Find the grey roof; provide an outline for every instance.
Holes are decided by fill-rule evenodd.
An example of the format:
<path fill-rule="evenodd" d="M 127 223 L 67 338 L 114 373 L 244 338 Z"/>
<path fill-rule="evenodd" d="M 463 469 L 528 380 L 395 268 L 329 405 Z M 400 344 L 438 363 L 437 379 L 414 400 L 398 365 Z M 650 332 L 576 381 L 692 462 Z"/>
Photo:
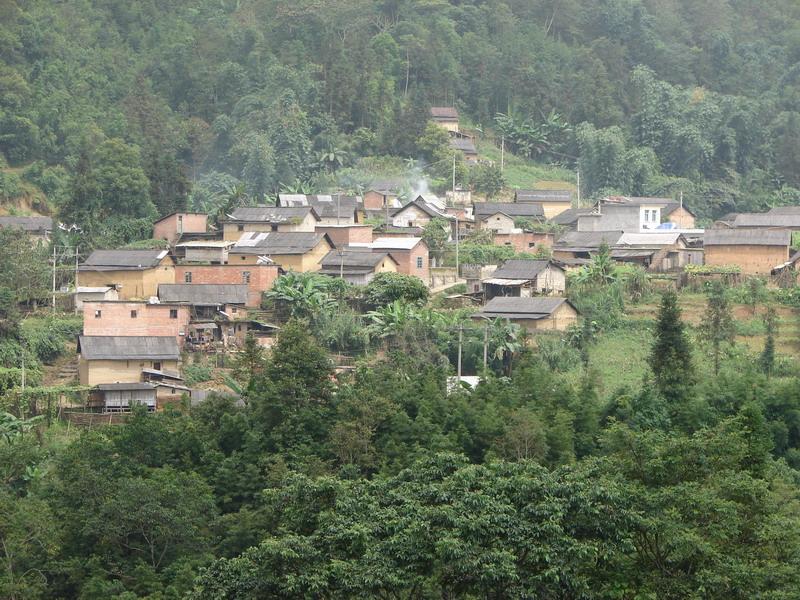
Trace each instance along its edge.
<path fill-rule="evenodd" d="M 744 227 L 800 227 L 800 213 L 795 212 L 787 213 L 744 213 L 737 215 L 732 225 L 737 228 Z"/>
<path fill-rule="evenodd" d="M 473 316 L 490 318 L 529 319 L 541 319 L 549 316 L 563 304 L 568 302 L 567 298 L 557 297 L 495 297 L 488 302 L 479 313 Z"/>
<path fill-rule="evenodd" d="M 324 233 L 306 232 L 254 232 L 245 233 L 229 251 L 232 254 L 265 255 L 283 255 L 304 254 L 315 248 L 323 239 L 328 241 L 331 247 L 334 246 L 329 237 Z"/>
<path fill-rule="evenodd" d="M 800 206 L 777 206 L 779 207 L 774 207 L 769 210 L 767 214 L 772 214 L 791 215 L 800 214 Z"/>
<path fill-rule="evenodd" d="M 653 205 L 660 206 L 662 215 L 667 216 L 676 210 L 682 205 L 685 210 L 694 216 L 694 213 L 684 204 L 672 198 L 656 197 L 638 197 L 616 196 L 610 196 L 602 199 L 602 204 L 607 205 L 623 205 L 634 206 Z"/>
<path fill-rule="evenodd" d="M 331 250 L 320 262 L 323 270 L 339 269 L 343 264 L 344 268 L 370 270 L 374 269 L 384 258 L 388 257 L 395 262 L 387 252 L 376 252 L 368 248 L 356 248 L 344 247 L 341 256 L 338 250 Z"/>
<path fill-rule="evenodd" d="M 498 213 L 502 213 L 510 217 L 544 217 L 544 212 L 541 204 L 529 203 L 480 202 L 474 204 L 474 215 L 476 220 L 480 220 Z"/>
<path fill-rule="evenodd" d="M 149 383 L 112 383 L 108 384 L 99 384 L 95 386 L 95 389 L 102 391 L 107 391 L 126 390 L 130 391 L 141 390 L 155 390 L 156 386 Z"/>
<path fill-rule="evenodd" d="M 315 195 L 309 196 L 310 205 L 314 208 L 320 217 L 331 218 L 335 218 L 339 216 L 343 218 L 350 217 L 354 215 L 361 197 L 341 195 L 339 196 L 335 195 Z"/>
<path fill-rule="evenodd" d="M 787 230 L 774 229 L 738 228 L 729 229 L 727 228 L 719 229 L 706 229 L 704 236 L 704 246 L 733 245 L 776 246 L 789 246 L 791 242 L 791 232 Z"/>
<path fill-rule="evenodd" d="M 421 199 L 418 198 L 410 202 L 409 202 L 402 207 L 393 211 L 390 216 L 395 216 L 401 213 L 411 206 L 415 206 L 433 218 L 439 218 L 447 220 L 455 220 L 455 217 L 441 211 L 436 207 Z"/>
<path fill-rule="evenodd" d="M 518 279 L 533 280 L 552 263 L 547 260 L 512 259 L 507 261 L 492 273 L 492 278 Z M 556 268 L 561 268 L 553 265 Z"/>
<path fill-rule="evenodd" d="M 90 271 L 95 270 L 142 270 L 156 267 L 167 254 L 166 250 L 153 249 L 155 250 L 94 250 L 78 270 Z"/>
<path fill-rule="evenodd" d="M 279 206 L 275 207 L 261 206 L 255 207 L 243 207 L 235 209 L 230 216 L 233 221 L 261 222 L 274 223 L 284 223 L 294 221 L 301 221 L 311 212 L 314 216 L 316 220 L 319 220 L 318 216 L 311 206 Z"/>
<path fill-rule="evenodd" d="M 576 224 L 579 216 L 587 215 L 592 213 L 592 208 L 569 208 L 550 219 L 551 222 L 560 225 L 568 226 Z"/>
<path fill-rule="evenodd" d="M 572 199 L 572 190 L 516 190 L 515 197 L 516 202 L 554 202 L 571 203 Z"/>
<path fill-rule="evenodd" d="M 85 360 L 133 360 L 137 359 L 150 360 L 178 360 L 181 356 L 175 336 L 90 336 L 80 335 L 78 342 L 78 351 Z"/>
<path fill-rule="evenodd" d="M 553 248 L 599 248 L 603 241 L 610 246 L 617 244 L 622 235 L 622 231 L 606 231 L 602 232 L 569 232 L 557 240 Z"/>
<path fill-rule="evenodd" d="M 244 284 L 159 284 L 158 289 L 159 299 L 163 302 L 180 302 L 199 305 L 246 304 L 248 297 L 248 286 Z"/>
<path fill-rule="evenodd" d="M 0 228 L 16 228 L 31 232 L 37 232 L 52 231 L 53 227 L 53 221 L 51 217 L 41 216 L 0 216 Z"/>
<path fill-rule="evenodd" d="M 453 107 L 430 107 L 430 113 L 431 117 L 435 119 L 440 119 L 451 120 L 453 119 L 458 120 L 459 116 L 457 109 Z"/>
<path fill-rule="evenodd" d="M 451 148 L 456 149 L 468 154 L 478 154 L 474 143 L 472 139 L 466 138 L 455 137 L 451 137 L 450 142 Z"/>

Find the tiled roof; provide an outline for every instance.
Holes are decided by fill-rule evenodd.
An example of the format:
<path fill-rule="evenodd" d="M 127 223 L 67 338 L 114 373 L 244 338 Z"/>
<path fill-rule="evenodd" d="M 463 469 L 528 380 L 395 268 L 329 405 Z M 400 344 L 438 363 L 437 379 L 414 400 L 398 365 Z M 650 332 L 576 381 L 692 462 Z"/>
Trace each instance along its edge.
<path fill-rule="evenodd" d="M 789 246 L 791 242 L 791 232 L 787 230 L 774 229 L 738 228 L 721 228 L 719 229 L 709 229 L 705 230 L 704 239 L 704 246 L 731 245 L 776 246 Z"/>
<path fill-rule="evenodd" d="M 498 213 L 504 214 L 510 217 L 543 217 L 544 213 L 542 205 L 533 203 L 516 203 L 494 202 L 479 202 L 474 204 L 474 215 L 476 220 L 480 220 Z"/>
<path fill-rule="evenodd" d="M 53 221 L 51 217 L 41 216 L 0 216 L 0 228 L 17 228 L 28 232 L 47 231 L 52 231 L 53 227 Z"/>
<path fill-rule="evenodd" d="M 315 248 L 323 239 L 329 239 L 325 233 L 305 232 L 249 232 L 243 234 L 230 250 L 230 254 L 272 255 L 304 254 Z"/>
<path fill-rule="evenodd" d="M 78 351 L 85 360 L 177 360 L 181 357 L 175 336 L 90 336 L 80 335 L 78 343 Z"/>
<path fill-rule="evenodd" d="M 256 207 L 241 207 L 234 210 L 230 216 L 233 221 L 263 222 L 272 223 L 282 223 L 302 220 L 311 212 L 314 216 L 316 220 L 319 220 L 318 216 L 311 206 L 280 206 L 274 207 L 258 206 Z"/>
<path fill-rule="evenodd" d="M 186 303 L 198 305 L 246 304 L 248 297 L 248 286 L 244 284 L 159 284 L 158 289 L 158 297 L 162 302 L 177 303 Z"/>
<path fill-rule="evenodd" d="M 515 200 L 518 202 L 552 202 L 571 203 L 572 199 L 572 190 L 517 190 L 515 193 Z"/>
<path fill-rule="evenodd" d="M 512 259 L 507 261 L 492 273 L 492 278 L 498 278 L 528 280 L 534 279 L 551 264 L 549 260 L 538 260 Z"/>
<path fill-rule="evenodd" d="M 488 318 L 531 319 L 541 319 L 549 316 L 564 303 L 568 302 L 566 298 L 554 297 L 494 297 L 475 316 Z"/>
<path fill-rule="evenodd" d="M 87 271 L 96 270 L 142 270 L 152 268 L 158 265 L 163 258 L 167 256 L 167 250 L 95 250 L 78 269 Z"/>

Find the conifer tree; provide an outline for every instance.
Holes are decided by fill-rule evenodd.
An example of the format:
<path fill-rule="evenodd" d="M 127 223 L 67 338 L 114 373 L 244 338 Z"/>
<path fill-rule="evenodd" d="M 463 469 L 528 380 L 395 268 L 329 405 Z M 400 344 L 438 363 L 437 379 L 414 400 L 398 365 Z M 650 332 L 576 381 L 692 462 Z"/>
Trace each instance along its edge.
<path fill-rule="evenodd" d="M 655 377 L 655 383 L 664 398 L 671 402 L 685 400 L 691 387 L 695 381 L 695 375 L 690 346 L 681 317 L 681 312 L 677 302 L 677 294 L 671 290 L 664 293 L 661 302 L 656 327 L 655 338 L 650 357 L 650 365 Z"/>
<path fill-rule="evenodd" d="M 762 371 L 768 376 L 771 375 L 774 368 L 775 356 L 775 344 L 774 337 L 777 332 L 777 316 L 774 307 L 769 307 L 764 316 L 764 321 L 766 329 L 766 339 L 764 348 L 761 354 L 759 363 Z"/>
<path fill-rule="evenodd" d="M 726 289 L 721 282 L 715 280 L 712 284 L 708 298 L 706 310 L 700 329 L 702 336 L 711 345 L 715 375 L 719 373 L 721 350 L 724 343 L 733 343 L 735 336 L 735 325 Z"/>

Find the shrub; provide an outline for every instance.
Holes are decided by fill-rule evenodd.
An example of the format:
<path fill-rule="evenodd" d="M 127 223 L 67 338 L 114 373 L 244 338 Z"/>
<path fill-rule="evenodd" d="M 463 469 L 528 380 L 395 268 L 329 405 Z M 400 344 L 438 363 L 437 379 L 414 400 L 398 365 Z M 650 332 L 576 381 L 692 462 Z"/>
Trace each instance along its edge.
<path fill-rule="evenodd" d="M 34 355 L 41 361 L 45 363 L 51 363 L 64 353 L 66 340 L 76 337 L 82 330 L 82 319 L 78 317 L 47 317 L 43 318 L 30 318 L 23 321 L 21 325 L 21 335 L 25 343 Z"/>
<path fill-rule="evenodd" d="M 200 362 L 189 364 L 184 367 L 184 380 L 189 385 L 193 385 L 211 380 L 213 376 L 213 371 L 207 364 Z"/>
<path fill-rule="evenodd" d="M 0 172 L 0 197 L 8 199 L 20 196 L 23 192 L 21 179 L 16 173 L 4 172 Z"/>
<path fill-rule="evenodd" d="M 395 301 L 403 301 L 408 303 L 421 304 L 427 302 L 429 291 L 423 281 L 416 277 L 398 273 L 386 272 L 377 274 L 364 290 L 364 297 L 366 302 L 375 307 L 387 305 Z"/>

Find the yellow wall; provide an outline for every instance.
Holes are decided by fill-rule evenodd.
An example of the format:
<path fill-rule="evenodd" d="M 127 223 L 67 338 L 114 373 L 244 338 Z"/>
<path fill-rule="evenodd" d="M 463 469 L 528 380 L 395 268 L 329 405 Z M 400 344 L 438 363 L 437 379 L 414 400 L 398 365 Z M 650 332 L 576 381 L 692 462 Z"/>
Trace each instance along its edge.
<path fill-rule="evenodd" d="M 388 257 L 385 257 L 381 263 L 376 267 L 375 271 L 376 273 L 385 272 L 397 272 L 397 263 Z"/>
<path fill-rule="evenodd" d="M 695 217 L 683 207 L 679 207 L 672 212 L 667 218 L 668 221 L 676 224 L 680 229 L 694 229 L 696 225 L 695 222 Z"/>
<path fill-rule="evenodd" d="M 238 241 L 243 233 L 254 232 L 269 232 L 273 231 L 271 223 L 265 222 L 227 222 L 223 224 L 223 239 L 226 241 Z M 281 232 L 313 232 L 317 221 L 311 213 L 308 213 L 301 222 L 289 222 L 278 225 L 276 231 Z M 242 231 L 238 230 L 241 225 Z"/>
<path fill-rule="evenodd" d="M 324 238 L 313 250 L 303 255 L 296 254 L 288 255 L 268 254 L 275 264 L 279 265 L 286 271 L 292 270 L 298 272 L 317 271 L 322 267 L 319 263 L 332 248 L 332 247 Z M 231 254 L 229 258 L 229 264 L 238 265 L 253 265 L 257 264 L 259 255 L 241 255 Z"/>
<path fill-rule="evenodd" d="M 99 384 L 118 383 L 133 383 L 140 382 L 142 378 L 141 374 L 143 368 L 153 368 L 153 361 L 147 360 L 87 360 L 81 357 L 79 363 L 79 376 L 81 385 L 94 386 Z M 178 361 L 174 360 L 160 361 L 162 370 L 177 372 L 179 370 Z"/>
<path fill-rule="evenodd" d="M 743 274 L 770 274 L 772 269 L 778 265 L 789 260 L 789 246 L 761 246 L 735 245 L 721 246 L 713 245 L 704 247 L 706 265 L 718 266 L 739 265 Z"/>
<path fill-rule="evenodd" d="M 577 322 L 577 313 L 573 307 L 564 302 L 555 312 L 551 317 L 545 319 L 533 320 L 514 320 L 514 322 L 524 328 L 529 332 L 534 333 L 537 331 L 543 331 L 552 330 L 563 331 Z"/>
<path fill-rule="evenodd" d="M 542 207 L 544 212 L 545 218 L 550 219 L 558 215 L 571 208 L 571 203 L 565 202 L 541 202 Z"/>
<path fill-rule="evenodd" d="M 144 299 L 157 295 L 158 285 L 162 283 L 175 283 L 174 268 L 172 260 L 166 257 L 158 267 L 150 269 L 132 271 L 128 270 L 114 271 L 78 271 L 78 285 L 85 287 L 120 286 L 119 293 L 119 300 Z"/>

